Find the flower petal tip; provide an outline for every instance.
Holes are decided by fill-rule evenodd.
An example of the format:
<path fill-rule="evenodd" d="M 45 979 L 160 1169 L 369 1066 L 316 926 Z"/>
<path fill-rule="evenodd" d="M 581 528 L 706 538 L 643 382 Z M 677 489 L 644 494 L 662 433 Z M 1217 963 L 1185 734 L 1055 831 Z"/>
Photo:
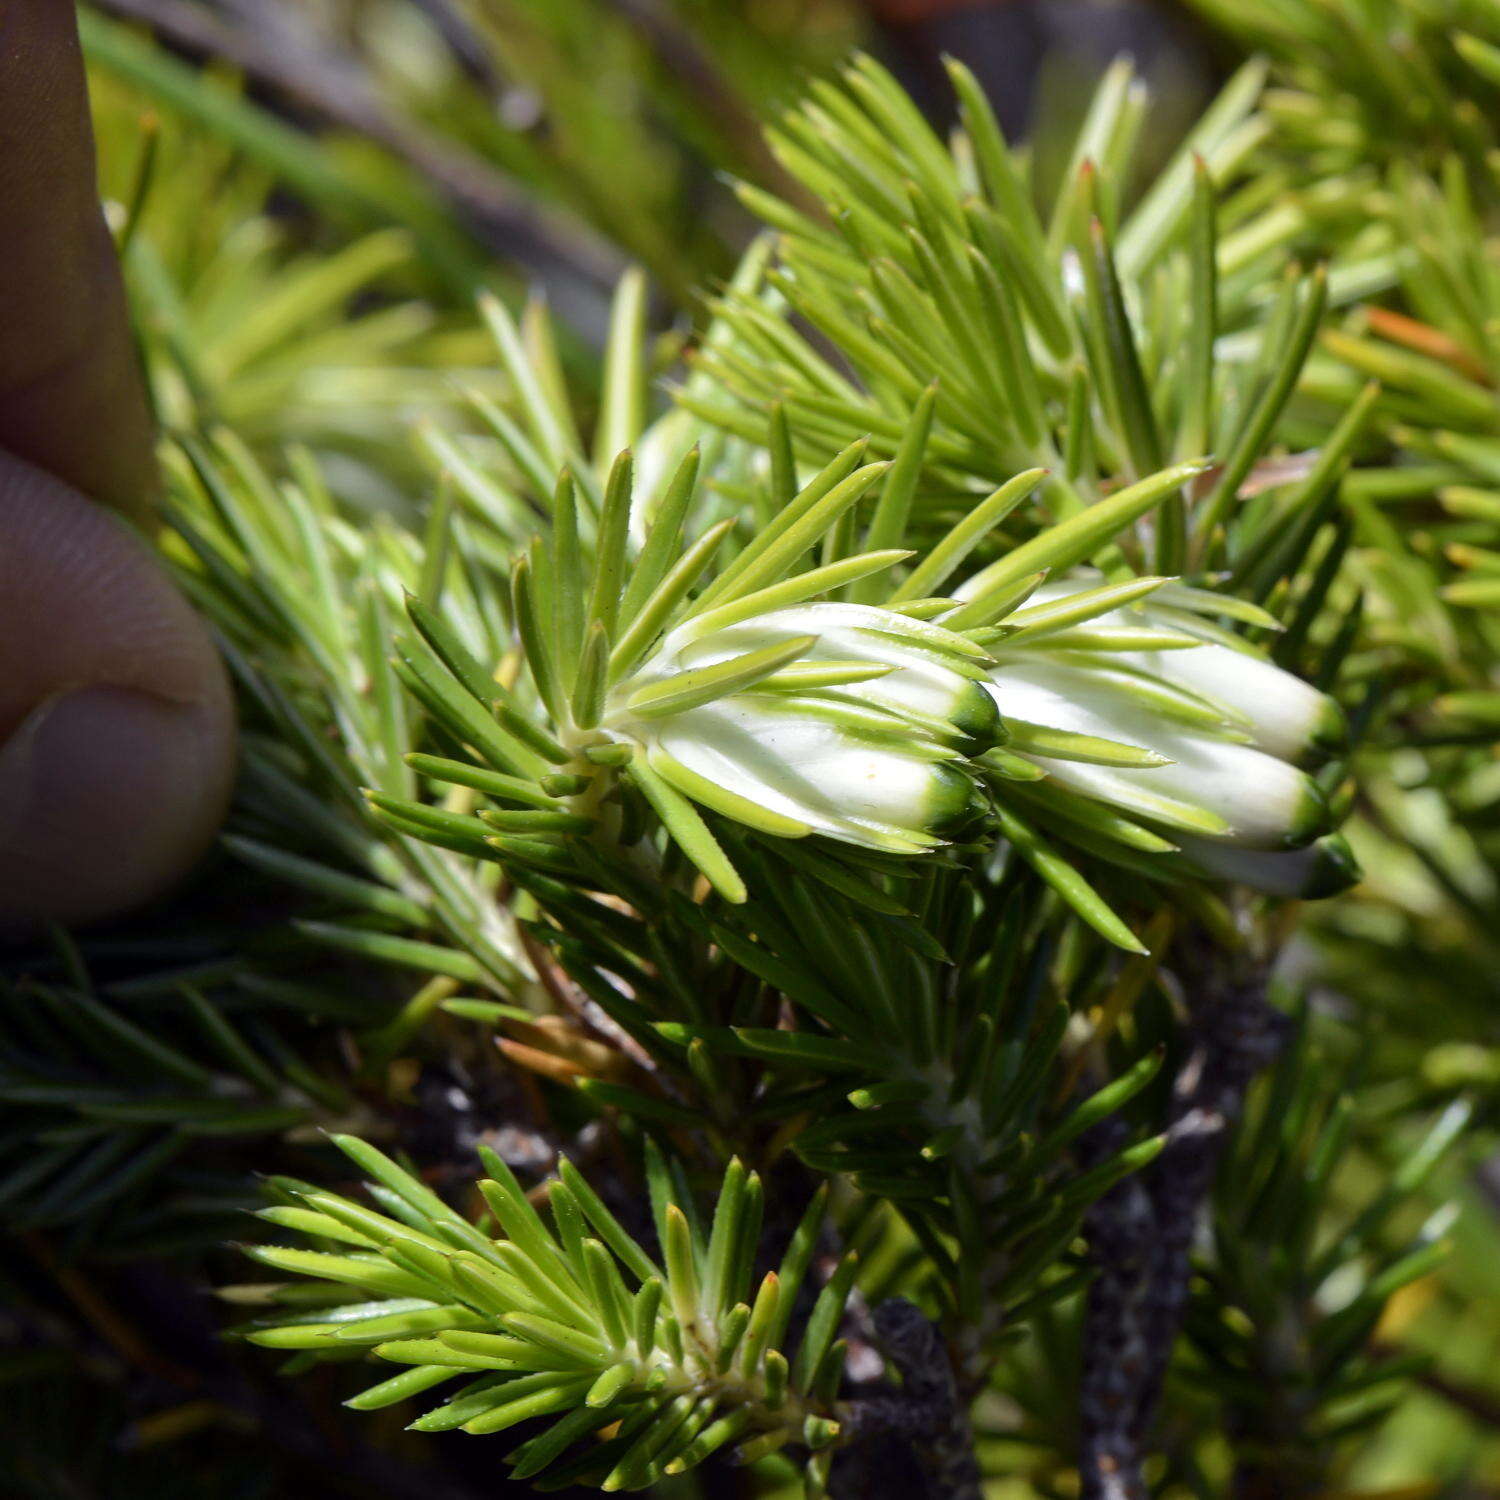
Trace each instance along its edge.
<path fill-rule="evenodd" d="M 983 815 L 984 806 L 972 777 L 954 765 L 940 763 L 932 767 L 928 797 L 926 831 L 944 842 L 954 842 Z"/>
<path fill-rule="evenodd" d="M 1003 743 L 1007 737 L 995 699 L 979 682 L 969 682 L 949 714 L 949 721 L 964 737 L 960 743 L 965 753 L 971 756 L 980 754 Z"/>
<path fill-rule="evenodd" d="M 1356 885 L 1363 877 L 1363 872 L 1352 849 L 1343 835 L 1335 833 L 1327 836 L 1317 842 L 1310 851 L 1316 857 L 1311 861 L 1303 886 L 1297 894 L 1304 900 L 1320 900 L 1341 894 Z"/>
<path fill-rule="evenodd" d="M 1308 776 L 1303 776 L 1295 807 L 1287 824 L 1282 844 L 1284 848 L 1294 850 L 1303 848 L 1333 831 L 1335 820 L 1328 798 L 1318 783 Z"/>

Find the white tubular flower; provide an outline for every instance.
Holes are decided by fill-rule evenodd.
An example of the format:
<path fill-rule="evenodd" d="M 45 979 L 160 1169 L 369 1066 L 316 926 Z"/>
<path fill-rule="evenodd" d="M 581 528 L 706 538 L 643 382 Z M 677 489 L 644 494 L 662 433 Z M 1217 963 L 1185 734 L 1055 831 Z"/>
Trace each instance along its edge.
<path fill-rule="evenodd" d="M 747 616 L 736 603 L 695 617 L 668 633 L 644 663 L 610 691 L 598 729 L 605 738 L 629 746 L 648 768 L 681 794 L 734 820 L 786 838 L 817 833 L 851 844 L 889 852 L 919 852 L 936 846 L 974 808 L 975 788 L 963 759 L 995 742 L 999 717 L 983 685 L 985 654 L 964 638 L 881 607 L 817 601 Z"/>
<path fill-rule="evenodd" d="M 1099 626 L 1125 626 L 1135 622 L 1201 637 L 1203 644 L 1190 650 L 1120 653 L 1110 658 L 1118 664 L 1165 679 L 1204 697 L 1240 719 L 1252 745 L 1270 755 L 1301 765 L 1337 753 L 1346 743 L 1347 727 L 1342 710 L 1334 700 L 1257 653 L 1238 638 L 1223 633 L 1192 610 L 1195 603 L 1211 609 L 1212 595 L 1168 584 L 1149 597 L 1133 619 L 1121 610 L 1099 617 Z M 1038 599 L 1061 597 L 1076 590 L 1076 583 L 1064 582 L 1037 590 Z"/>
<path fill-rule="evenodd" d="M 1182 858 L 1198 873 L 1248 886 L 1267 894 L 1307 900 L 1321 899 L 1344 892 L 1360 878 L 1360 870 L 1350 845 L 1341 833 L 1327 835 L 1304 848 L 1285 852 L 1238 849 L 1190 837 L 1177 838 Z"/>
<path fill-rule="evenodd" d="M 1328 809 L 1321 791 L 1303 771 L 1258 749 L 1167 721 L 1130 695 L 1129 686 L 1088 668 L 1050 661 L 1002 659 L 992 676 L 991 690 L 1005 724 L 1019 733 L 1015 751 L 1045 769 L 1061 785 L 1174 829 L 1257 849 L 1297 848 L 1328 830 Z M 1047 740 L 1027 732 L 1034 726 L 1105 743 L 1101 748 L 1061 741 L 1062 756 L 1040 754 L 1031 748 Z M 1077 757 L 1127 752 L 1134 747 L 1136 764 L 1099 764 Z"/>
<path fill-rule="evenodd" d="M 1192 611 L 1236 604 L 1153 579 L 1101 588 L 1095 580 L 1071 579 L 1038 588 L 1024 609 L 1010 616 L 992 650 L 996 658 L 989 685 L 1010 736 L 1009 749 L 1045 771 L 1056 785 L 1104 803 L 1130 816 L 1204 842 L 1257 851 L 1299 850 L 1330 831 L 1332 818 L 1320 786 L 1293 763 L 1333 748 L 1342 734 L 1342 719 L 1332 701 L 1265 659 L 1227 643 L 1234 640 Z M 1149 595 L 1151 604 L 1120 608 L 1121 597 Z"/>

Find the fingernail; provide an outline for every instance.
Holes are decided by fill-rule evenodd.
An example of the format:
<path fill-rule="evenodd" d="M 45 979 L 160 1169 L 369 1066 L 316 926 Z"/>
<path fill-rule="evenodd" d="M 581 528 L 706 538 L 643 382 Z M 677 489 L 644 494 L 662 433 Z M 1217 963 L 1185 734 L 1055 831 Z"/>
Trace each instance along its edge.
<path fill-rule="evenodd" d="M 222 811 L 229 787 L 223 748 L 226 729 L 211 706 L 183 705 L 127 688 L 91 687 L 59 694 L 38 705 L 0 748 L 0 923 L 13 930 L 49 920 L 72 924 L 138 905 L 163 891 L 205 847 Z"/>

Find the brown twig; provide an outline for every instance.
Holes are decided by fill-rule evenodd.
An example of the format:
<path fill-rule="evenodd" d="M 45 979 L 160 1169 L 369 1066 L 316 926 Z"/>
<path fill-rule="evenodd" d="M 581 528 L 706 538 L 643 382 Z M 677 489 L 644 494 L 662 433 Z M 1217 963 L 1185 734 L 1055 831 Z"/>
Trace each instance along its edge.
<path fill-rule="evenodd" d="M 901 1388 L 852 1397 L 842 1408 L 842 1426 L 852 1445 L 843 1473 L 836 1472 L 835 1492 L 867 1500 L 883 1495 L 910 1497 L 911 1490 L 897 1472 L 880 1472 L 881 1446 L 875 1439 L 893 1438 L 908 1446 L 922 1468 L 930 1494 L 942 1500 L 980 1500 L 983 1491 L 966 1401 L 962 1397 L 949 1354 L 937 1327 L 911 1302 L 896 1298 L 881 1303 L 873 1312 L 875 1339 L 900 1376 Z"/>
<path fill-rule="evenodd" d="M 1091 1256 L 1097 1267 L 1086 1309 L 1081 1399 L 1082 1452 L 1080 1463 L 1083 1500 L 1143 1500 L 1147 1493 L 1142 1471 L 1150 1430 L 1189 1289 L 1191 1247 L 1230 1127 L 1241 1111 L 1249 1082 L 1274 1059 L 1284 1039 L 1287 1024 L 1265 997 L 1265 967 L 1199 939 L 1178 969 L 1194 1010 L 1189 1045 L 1175 1081 L 1163 1152 L 1146 1174 L 1124 1179 L 1093 1208 L 1088 1223 Z M 1123 1145 L 1125 1126 L 1113 1119 L 1100 1127 L 1089 1144 L 1090 1154 L 1101 1159 Z"/>
<path fill-rule="evenodd" d="M 659 0 L 608 0 L 609 5 L 631 26 L 668 73 L 701 108 L 706 118 L 724 135 L 756 182 L 797 205 L 821 215 L 826 209 L 786 172 L 766 145 L 761 123 L 707 50 Z"/>
<path fill-rule="evenodd" d="M 463 12 L 456 0 L 414 0 L 415 6 L 427 16 L 455 60 L 467 75 L 498 103 L 506 93 L 505 83 L 483 40 Z"/>

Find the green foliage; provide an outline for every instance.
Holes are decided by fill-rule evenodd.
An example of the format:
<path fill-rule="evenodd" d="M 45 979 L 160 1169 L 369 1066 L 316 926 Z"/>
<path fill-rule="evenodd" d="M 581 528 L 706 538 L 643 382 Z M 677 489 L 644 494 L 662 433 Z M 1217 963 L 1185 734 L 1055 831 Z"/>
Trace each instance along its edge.
<path fill-rule="evenodd" d="M 220 1240 L 253 1199 L 243 1177 L 252 1159 L 234 1154 L 270 1135 L 313 1132 L 318 1122 L 348 1116 L 354 1107 L 344 1080 L 307 1060 L 259 1015 L 234 1013 L 221 990 L 212 1003 L 186 979 L 166 993 L 100 993 L 90 982 L 75 947 L 58 937 L 63 978 L 8 985 L 0 1014 L 0 1098 L 7 1115 L 0 1194 L 11 1231 L 53 1233 L 75 1254 L 86 1247 L 116 1257 L 158 1254 Z"/>
<path fill-rule="evenodd" d="M 1392 1028 L 1377 1049 L 1382 1076 L 1417 1076 L 1427 1082 L 1407 1090 L 1413 1104 L 1431 1101 L 1437 1080 L 1487 1087 L 1496 873 L 1493 815 L 1496 632 L 1491 590 L 1500 452 L 1496 445 L 1497 318 L 1495 177 L 1488 104 L 1495 82 L 1483 65 L 1500 34 L 1493 7 L 1392 4 L 1324 12 L 1288 5 L 1264 34 L 1246 12 L 1225 24 L 1256 27 L 1258 44 L 1278 53 L 1297 37 L 1296 58 L 1284 53 L 1284 89 L 1267 101 L 1266 157 L 1304 192 L 1328 189 L 1357 193 L 1364 203 L 1361 239 L 1383 238 L 1399 247 L 1399 282 L 1389 296 L 1355 307 L 1322 334 L 1302 386 L 1308 400 L 1325 411 L 1340 410 L 1371 378 L 1381 382 L 1363 442 L 1362 462 L 1339 489 L 1351 577 L 1362 589 L 1362 626 L 1345 674 L 1350 682 L 1379 683 L 1384 717 L 1357 763 L 1363 792 L 1348 831 L 1371 876 L 1354 900 L 1313 918 L 1332 978 L 1381 1014 Z M 1436 1021 L 1419 994 L 1438 1000 L 1446 1020 Z M 1321 147 L 1313 149 L 1307 133 L 1316 119 Z M 1379 54 L 1378 70 L 1355 62 Z"/>
<path fill-rule="evenodd" d="M 306 1184 L 280 1180 L 275 1187 L 286 1203 L 262 1210 L 262 1218 L 326 1248 L 257 1247 L 250 1253 L 266 1267 L 315 1279 L 256 1291 L 256 1300 L 287 1306 L 246 1326 L 245 1337 L 259 1345 L 337 1359 L 363 1352 L 409 1368 L 350 1399 L 364 1412 L 407 1400 L 446 1381 L 467 1378 L 463 1388 L 414 1422 L 417 1431 L 501 1432 L 540 1416 L 558 1418 L 506 1456 L 517 1477 L 538 1477 L 544 1490 L 582 1481 L 609 1490 L 649 1488 L 662 1475 L 681 1473 L 731 1443 L 769 1454 L 790 1442 L 811 1452 L 812 1473 L 840 1429 L 830 1413 L 841 1375 L 842 1347 L 834 1338 L 855 1265 L 848 1259 L 823 1288 L 790 1355 L 781 1348 L 818 1238 L 823 1205 L 817 1197 L 792 1236 L 779 1268 L 753 1281 L 764 1195 L 759 1178 L 731 1160 L 706 1234 L 661 1157 L 652 1163 L 651 1200 L 659 1254 L 653 1260 L 564 1158 L 547 1194 L 550 1229 L 499 1156 L 481 1150 L 492 1176 L 478 1185 L 497 1236 L 469 1222 L 387 1157 L 361 1142 L 342 1137 L 337 1144 L 373 1179 L 369 1192 L 389 1212 L 382 1214 Z"/>
<path fill-rule="evenodd" d="M 67 1305 L 126 1368 L 172 1369 L 115 1313 L 95 1267 L 171 1250 L 249 1318 L 235 1381 L 327 1363 L 361 1368 L 348 1417 L 318 1407 L 350 1371 L 284 1388 L 341 1447 L 309 1468 L 360 1494 L 422 1493 L 455 1472 L 439 1431 L 512 1432 L 511 1474 L 548 1485 L 718 1492 L 717 1460 L 748 1464 L 754 1492 L 862 1493 L 861 1456 L 894 1443 L 951 1480 L 967 1455 L 995 1495 L 1085 1494 L 1110 1216 L 1182 1168 L 1180 1097 L 1195 1086 L 1216 973 L 1299 965 L 1313 1000 L 1268 1078 L 1194 1126 L 1226 1134 L 1146 1469 L 1160 1497 L 1360 1494 L 1429 1474 L 1402 1421 L 1422 1380 L 1481 1411 L 1491 1383 L 1460 1351 L 1493 1349 L 1492 1207 L 1453 1188 L 1492 1138 L 1500 1087 L 1495 997 L 1500 314 L 1490 102 L 1500 26 L 1489 0 L 1198 7 L 1256 48 L 1152 183 L 1137 182 L 1147 94 L 1126 63 L 1105 72 L 1073 138 L 1008 144 L 975 78 L 951 65 L 959 128 L 942 138 L 879 64 L 844 53 L 847 12 L 789 40 L 776 7 L 366 4 L 298 20 L 365 81 L 378 145 L 315 99 L 293 121 L 251 90 L 90 15 L 103 174 L 165 445 L 164 556 L 221 639 L 242 703 L 245 773 L 219 858 L 190 912 L 24 952 L 0 1008 L 0 1202 L 18 1231 L 21 1376 L 38 1326 Z M 514 192 L 519 265 L 487 263 L 494 235 L 409 148 Z M 931 1321 L 940 1369 L 880 1341 L 880 1307 L 903 1297 Z M 46 1480 L 67 1470 L 17 1403 L 0 1437 Z M 234 1286 L 200 1248 L 238 1233 L 275 1280 Z M 280 1431 L 288 1405 L 241 1408 L 214 1374 L 201 1404 Z M 784 108 L 800 60 L 817 65 L 762 146 L 744 106 Z M 662 309 L 620 250 L 696 320 L 656 340 Z M 318 1126 L 368 1182 L 347 1196 Z M 1475 1425 L 1442 1474 L 1484 1467 Z M 272 1206 L 232 1224 L 260 1169 Z M 107 1406 L 97 1358 L 71 1401 Z M 768 227 L 736 264 L 746 210 Z M 540 268 L 553 299 L 516 292 Z"/>
<path fill-rule="evenodd" d="M 1454 148 L 1478 165 L 1495 149 L 1494 104 L 1500 76 L 1496 63 L 1500 18 L 1491 0 L 1358 0 L 1331 7 L 1312 0 L 1282 0 L 1252 8 L 1234 5 L 1231 0 L 1192 0 L 1196 10 L 1248 47 L 1276 58 L 1283 86 L 1265 101 L 1283 150 L 1304 170 L 1322 177 L 1402 158 L 1427 160 Z"/>
<path fill-rule="evenodd" d="M 1189 1346 L 1179 1378 L 1218 1395 L 1236 1463 L 1247 1473 L 1246 1485 L 1278 1482 L 1290 1494 L 1313 1492 L 1346 1462 L 1358 1439 L 1379 1425 L 1403 1396 L 1403 1383 L 1426 1366 L 1425 1357 L 1374 1343 L 1375 1332 L 1400 1293 L 1444 1264 L 1456 1208 L 1451 1202 L 1424 1213 L 1418 1196 L 1470 1119 L 1471 1107 L 1453 1101 L 1432 1121 L 1411 1122 L 1420 1133 L 1393 1148 L 1371 1137 L 1370 1122 L 1359 1120 L 1352 1075 L 1343 1087 L 1329 1090 L 1325 1074 L 1339 1066 L 1304 1027 L 1278 1067 L 1266 1080 L 1236 1134 L 1217 1193 L 1212 1244 L 1197 1297 L 1185 1323 Z M 1373 1146 L 1380 1156 L 1371 1175 L 1358 1159 Z"/>
<path fill-rule="evenodd" d="M 740 344 L 711 348 L 707 363 L 736 404 L 703 406 L 689 386 L 683 404 L 752 437 L 735 407 L 784 404 L 797 437 L 817 455 L 866 430 L 875 451 L 893 454 L 936 377 L 936 395 L 924 457 L 926 505 L 952 508 L 972 487 L 1033 463 L 1050 469 L 1043 495 L 1052 513 L 1065 518 L 1117 483 L 1211 451 L 1225 459 L 1185 536 L 1179 500 L 1166 510 L 1153 549 L 1155 565 L 1170 573 L 1254 547 L 1254 526 L 1242 540 L 1216 534 L 1238 516 L 1231 505 L 1268 440 L 1309 350 L 1326 292 L 1321 278 L 1295 279 L 1276 291 L 1276 272 L 1298 227 L 1251 241 L 1215 192 L 1233 182 L 1260 133 L 1251 117 L 1260 77 L 1250 66 L 1230 84 L 1144 200 L 1129 209 L 1120 202 L 1140 107 L 1128 68 L 1118 63 L 1101 85 L 1073 146 L 1071 172 L 1045 214 L 1031 207 L 1022 158 L 1008 147 L 975 79 L 953 64 L 964 130 L 947 149 L 904 101 L 893 78 L 864 58 L 835 81 L 819 82 L 771 135 L 789 169 L 825 200 L 831 224 L 815 221 L 755 188 L 746 199 L 776 231 L 776 258 L 759 286 L 734 289 L 721 311 Z M 783 307 L 797 314 L 838 348 L 859 377 L 855 386 L 781 318 Z"/>

